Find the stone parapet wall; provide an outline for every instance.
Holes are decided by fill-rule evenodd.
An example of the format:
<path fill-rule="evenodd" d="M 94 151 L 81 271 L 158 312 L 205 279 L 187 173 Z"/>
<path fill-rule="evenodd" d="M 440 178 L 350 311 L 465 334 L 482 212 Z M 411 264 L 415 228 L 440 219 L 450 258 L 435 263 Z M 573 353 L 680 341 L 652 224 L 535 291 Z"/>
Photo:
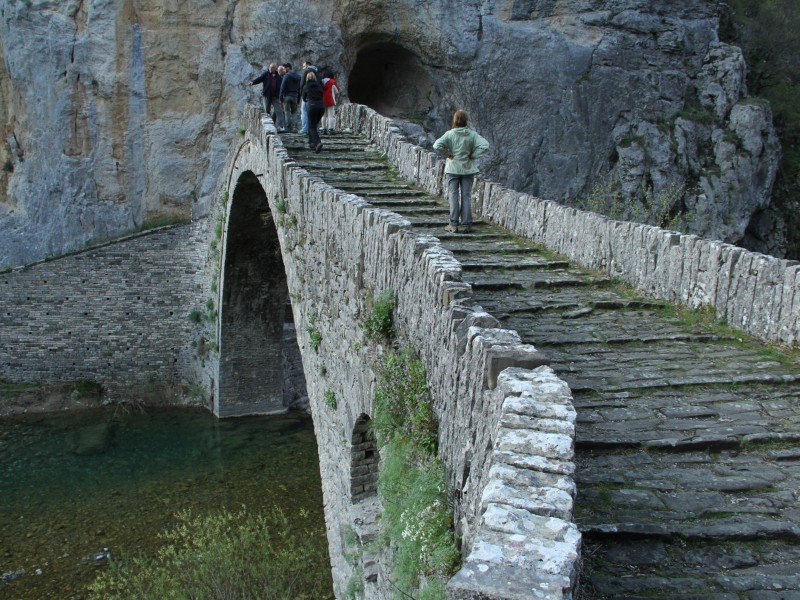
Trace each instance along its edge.
<path fill-rule="evenodd" d="M 0 278 L 0 377 L 9 381 L 53 382 L 88 379 L 109 387 L 133 384 L 192 386 L 196 380 L 198 325 L 189 319 L 191 308 L 202 310 L 205 299 L 203 289 L 205 262 L 209 232 L 207 219 L 194 223 L 155 230 L 51 260 L 43 261 L 5 272 Z"/>
<path fill-rule="evenodd" d="M 796 346 L 800 341 L 800 267 L 798 263 L 748 251 L 733 245 L 636 223 L 615 221 L 594 213 L 582 211 L 516 192 L 490 182 L 478 182 L 475 187 L 475 211 L 509 229 L 566 256 L 582 265 L 622 279 L 647 295 L 696 308 L 712 306 L 718 318 L 762 340 Z"/>
<path fill-rule="evenodd" d="M 583 211 L 506 188 L 496 183 L 478 179 L 473 190 L 473 208 L 475 212 L 512 231 L 565 256 L 584 266 L 622 279 L 647 295 L 696 308 L 712 306 L 718 318 L 763 340 L 788 345 L 800 344 L 800 267 L 799 263 L 748 251 L 733 245 L 637 223 L 616 221 L 595 213 Z M 404 177 L 412 179 L 431 193 L 441 193 L 444 164 L 435 154 L 403 141 L 399 129 L 386 119 L 375 118 L 365 107 L 346 105 L 339 109 L 342 120 L 369 136 L 385 151 Z"/>

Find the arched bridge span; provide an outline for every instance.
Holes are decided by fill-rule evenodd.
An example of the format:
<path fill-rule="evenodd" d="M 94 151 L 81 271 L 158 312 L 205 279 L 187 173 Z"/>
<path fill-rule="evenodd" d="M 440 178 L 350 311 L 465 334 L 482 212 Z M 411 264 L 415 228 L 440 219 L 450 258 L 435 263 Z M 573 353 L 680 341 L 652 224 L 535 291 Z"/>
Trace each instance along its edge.
<path fill-rule="evenodd" d="M 676 451 L 711 448 L 709 467 L 722 490 L 738 472 L 712 449 L 787 440 L 781 420 L 769 419 L 725 430 L 702 420 L 712 409 L 681 411 L 680 399 L 670 396 L 672 386 L 715 386 L 729 382 L 758 386 L 769 382 L 788 384 L 784 397 L 800 379 L 795 369 L 770 363 L 770 373 L 734 372 L 744 364 L 765 368 L 759 357 L 715 334 L 716 351 L 689 347 L 709 337 L 648 313 L 656 304 L 630 302 L 603 288 L 605 278 L 619 275 L 652 295 L 692 305 L 711 305 L 731 322 L 763 338 L 797 344 L 798 266 L 728 246 L 632 223 L 621 223 L 530 197 L 484 181 L 475 186 L 476 211 L 606 274 L 579 275 L 557 259 L 517 261 L 514 246 L 504 246 L 490 267 L 510 272 L 496 281 L 471 277 L 479 292 L 465 283 L 463 268 L 437 238 L 426 234 L 434 224 L 426 215 L 425 198 L 402 216 L 367 203 L 344 187 L 379 199 L 381 191 L 340 176 L 341 172 L 370 170 L 369 154 L 324 167 L 335 188 L 308 171 L 322 170 L 312 156 L 299 165 L 268 123 L 251 110 L 246 117 L 246 142 L 231 167 L 232 183 L 257 175 L 275 222 L 318 437 L 330 544 L 337 586 L 342 586 L 353 571 L 344 559 L 343 532 L 362 519 L 374 493 L 369 480 L 356 481 L 361 446 L 371 448 L 364 425 L 371 414 L 372 376 L 360 324 L 373 296 L 389 288 L 398 294 L 396 321 L 402 340 L 415 348 L 426 363 L 430 387 L 441 422 L 441 453 L 459 499 L 454 508 L 467 555 L 465 565 L 447 587 L 452 598 L 510 598 L 537 589 L 546 597 L 569 597 L 575 579 L 580 537 L 572 521 L 575 494 L 573 454 L 575 412 L 569 387 L 545 366 L 532 371 L 505 367 L 538 365 L 544 358 L 477 305 L 476 299 L 501 306 L 503 321 L 527 326 L 519 314 L 541 311 L 534 321 L 549 341 L 548 352 L 592 415 L 577 442 L 591 448 L 608 445 Z M 676 501 L 674 495 L 650 492 L 633 481 L 615 495 L 613 516 L 591 507 L 584 530 L 591 536 L 638 536 L 641 557 L 656 556 L 665 535 L 682 539 L 687 531 L 703 537 L 708 555 L 726 551 L 718 517 L 708 517 L 708 526 L 677 517 L 675 510 L 654 511 Z M 404 143 L 392 123 L 361 107 L 343 107 L 340 126 L 366 133 L 407 178 L 432 194 L 441 192 L 441 164 L 429 153 Z M 652 357 L 637 377 L 612 369 L 603 358 L 622 363 L 630 358 L 612 348 L 649 339 Z M 540 280 L 532 274 L 533 288 L 598 285 L 585 292 L 545 294 L 539 305 L 518 293 L 525 269 L 552 271 Z M 647 468 L 636 477 L 678 487 L 689 472 L 663 466 L 647 452 Z M 602 492 L 602 461 L 614 460 L 601 453 L 596 465 L 587 454 L 583 466 L 591 479 L 581 482 L 589 499 Z M 680 360 L 699 363 L 697 376 L 676 379 L 661 359 L 678 349 L 688 351 Z M 735 514 L 732 521 L 755 535 L 771 530 L 794 531 L 796 526 L 775 517 L 742 525 Z M 775 489 L 773 504 L 795 480 L 788 470 L 772 464 L 763 467 Z M 632 431 L 624 416 L 635 414 L 617 398 L 634 394 L 637 402 L 650 402 Z M 479 269 L 477 243 L 468 241 L 447 244 L 466 258 L 468 269 Z M 630 309 L 617 329 L 606 327 L 604 311 L 617 305 Z M 720 514 L 736 513 L 737 499 L 721 493 L 712 499 Z M 650 588 L 646 563 L 624 593 Z M 636 502 L 649 501 L 647 513 L 668 522 L 644 523 Z M 752 410 L 773 410 L 779 397 L 764 397 Z M 694 571 L 691 586 L 716 586 L 706 575 Z M 509 296 L 498 302 L 489 289 L 502 285 Z M 768 549 L 755 560 L 770 570 Z M 686 577 L 693 565 L 676 563 L 675 569 Z M 366 586 L 379 598 L 380 577 Z M 332 406 L 322 400 L 330 393 L 339 400 Z M 602 521 L 616 518 L 632 519 L 631 524 Z M 570 343 L 578 348 L 574 356 L 563 350 Z M 664 433 L 664 423 L 684 429 Z M 764 477 L 755 477 L 753 486 L 767 485 Z M 742 406 L 743 399 L 728 399 L 732 406 Z M 679 502 L 692 501 L 691 490 Z M 533 329 L 525 338 L 538 339 Z"/>
<path fill-rule="evenodd" d="M 341 596 L 354 567 L 345 559 L 345 533 L 351 530 L 368 531 L 364 518 L 374 500 L 378 451 L 367 424 L 372 415 L 374 347 L 365 339 L 362 326 L 373 299 L 386 289 L 396 293 L 395 323 L 401 342 L 414 348 L 426 364 L 429 384 L 440 419 L 440 453 L 451 471 L 451 485 L 459 494 L 455 517 L 466 544 L 478 543 L 482 531 L 480 520 L 482 491 L 495 476 L 489 474 L 505 397 L 539 396 L 564 407 L 565 428 L 549 458 L 568 472 L 571 456 L 569 388 L 549 370 L 498 373 L 508 366 L 539 367 L 544 358 L 512 332 L 498 329 L 496 320 L 479 308 L 462 305 L 470 286 L 461 281 L 461 266 L 435 237 L 411 231 L 409 221 L 323 182 L 294 161 L 269 121 L 252 108 L 245 114 L 245 140 L 229 159 L 228 176 L 215 219 L 223 223 L 221 273 L 218 294 L 220 348 L 216 374 L 215 406 L 220 415 L 246 411 L 248 403 L 260 411 L 259 383 L 267 390 L 278 387 L 279 371 L 269 367 L 285 349 L 277 349 L 277 325 L 288 320 L 279 314 L 283 306 L 289 306 L 294 320 L 319 449 L 327 527 L 337 596 Z M 559 595 L 573 585 L 571 569 L 533 573 L 521 568 L 514 584 L 523 588 L 536 584 Z M 556 507 L 549 518 L 560 523 L 558 535 L 564 556 L 552 563 L 577 560 L 578 534 L 562 507 Z M 368 597 L 382 597 L 389 585 L 384 578 L 365 580 Z M 487 582 L 463 574 L 457 589 L 486 589 Z M 242 369 L 252 369 L 256 375 L 234 386 L 233 381 Z M 252 290 L 238 290 L 253 278 Z M 360 168 L 370 168 L 366 158 Z"/>

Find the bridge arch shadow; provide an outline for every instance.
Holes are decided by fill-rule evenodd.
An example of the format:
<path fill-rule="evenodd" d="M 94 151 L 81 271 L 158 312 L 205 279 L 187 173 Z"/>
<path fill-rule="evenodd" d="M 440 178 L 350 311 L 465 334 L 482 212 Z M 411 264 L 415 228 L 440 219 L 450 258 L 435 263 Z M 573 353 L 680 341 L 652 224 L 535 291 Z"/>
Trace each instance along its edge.
<path fill-rule="evenodd" d="M 364 45 L 357 53 L 353 67 L 350 72 L 348 84 L 349 96 L 352 102 L 367 105 L 383 115 L 408 118 L 416 115 L 429 113 L 435 106 L 436 87 L 433 78 L 418 56 L 406 48 L 391 41 L 378 41 Z"/>
<path fill-rule="evenodd" d="M 284 369 L 286 349 L 285 323 L 287 316 L 291 319 L 291 311 L 287 309 L 288 289 L 276 226 L 264 189 L 255 174 L 250 170 L 240 173 L 232 195 L 221 263 L 219 333 L 219 366 L 217 391 L 214 401 L 214 411 L 220 418 L 247 414 L 284 412 Z"/>

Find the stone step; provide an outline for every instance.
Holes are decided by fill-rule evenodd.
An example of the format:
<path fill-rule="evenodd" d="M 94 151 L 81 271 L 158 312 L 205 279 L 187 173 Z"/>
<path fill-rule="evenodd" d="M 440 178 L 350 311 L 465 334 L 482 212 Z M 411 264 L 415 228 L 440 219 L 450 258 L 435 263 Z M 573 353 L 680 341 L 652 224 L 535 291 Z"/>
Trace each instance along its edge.
<path fill-rule="evenodd" d="M 408 203 L 413 206 L 422 204 L 427 205 L 434 206 L 438 205 L 435 199 L 422 193 L 411 190 L 402 190 L 382 188 L 372 189 L 356 188 L 352 188 L 345 191 L 352 191 L 356 192 L 363 197 L 370 199 L 371 203 L 377 206 L 388 205 L 394 205 L 404 203 Z"/>
<path fill-rule="evenodd" d="M 358 172 L 379 172 L 385 169 L 385 165 L 380 162 L 375 162 L 363 160 L 361 161 L 355 160 L 351 161 L 332 158 L 321 158 L 317 159 L 309 158 L 299 161 L 298 164 L 308 170 L 313 171 L 324 178 L 326 172 L 334 171 L 339 171 L 347 173 Z"/>
<path fill-rule="evenodd" d="M 399 195 L 406 194 L 417 196 L 425 194 L 406 183 L 386 180 L 349 181 L 344 177 L 340 176 L 341 182 L 340 188 L 347 191 L 360 192 L 382 192 L 395 193 Z"/>
<path fill-rule="evenodd" d="M 438 206 L 423 205 L 420 203 L 411 203 L 407 201 L 399 202 L 374 202 L 373 205 L 381 207 L 390 207 L 393 211 L 403 215 L 414 223 L 418 221 L 426 224 L 434 220 L 438 225 L 441 221 L 443 215 L 446 219 L 449 212 Z"/>
<path fill-rule="evenodd" d="M 520 256 L 510 255 L 506 256 L 500 255 L 486 255 L 482 256 L 480 261 L 473 255 L 471 261 L 461 260 L 463 270 L 468 271 L 486 271 L 509 270 L 513 271 L 532 270 L 565 270 L 569 267 L 569 263 L 564 261 L 553 261 L 538 257 L 530 257 L 526 260 L 520 260 Z"/>

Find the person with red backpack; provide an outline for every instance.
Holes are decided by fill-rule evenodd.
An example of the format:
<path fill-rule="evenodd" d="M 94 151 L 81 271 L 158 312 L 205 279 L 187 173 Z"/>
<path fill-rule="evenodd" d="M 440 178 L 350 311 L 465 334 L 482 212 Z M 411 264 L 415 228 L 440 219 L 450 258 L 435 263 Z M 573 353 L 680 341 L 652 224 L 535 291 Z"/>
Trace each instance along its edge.
<path fill-rule="evenodd" d="M 322 80 L 323 97 L 323 101 L 325 108 L 325 112 L 322 121 L 322 134 L 333 134 L 335 125 L 335 111 L 339 98 L 339 90 L 338 85 L 331 72 L 327 72 Z"/>

